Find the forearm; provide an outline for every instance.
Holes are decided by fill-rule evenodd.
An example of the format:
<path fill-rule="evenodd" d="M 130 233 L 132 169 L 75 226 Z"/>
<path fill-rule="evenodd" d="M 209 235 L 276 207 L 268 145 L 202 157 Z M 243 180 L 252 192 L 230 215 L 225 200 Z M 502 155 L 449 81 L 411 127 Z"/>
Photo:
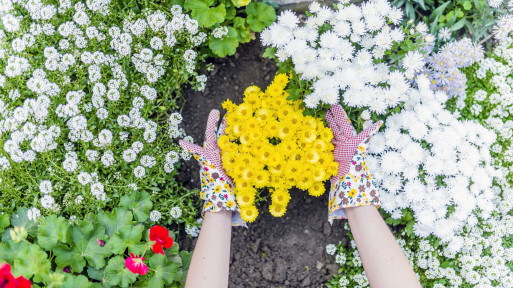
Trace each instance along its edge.
<path fill-rule="evenodd" d="M 363 266 L 370 284 L 372 288 L 404 288 L 421 287 L 406 257 L 382 218 L 377 209 L 373 206 L 362 206 L 360 207 L 346 208 L 347 217 L 362 261 Z"/>
<path fill-rule="evenodd" d="M 199 288 L 208 287 L 215 288 L 220 287 L 224 288 L 228 287 L 229 263 L 230 256 L 232 211 L 221 211 L 216 213 L 206 212 L 201 230 L 194 251 L 186 281 L 186 288 Z"/>

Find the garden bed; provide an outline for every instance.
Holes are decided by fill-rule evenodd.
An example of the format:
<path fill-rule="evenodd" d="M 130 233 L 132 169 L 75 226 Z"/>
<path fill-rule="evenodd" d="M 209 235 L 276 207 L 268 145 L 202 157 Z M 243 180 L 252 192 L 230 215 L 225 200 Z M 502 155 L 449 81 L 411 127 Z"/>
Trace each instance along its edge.
<path fill-rule="evenodd" d="M 318 287 L 332 277 L 330 271 L 337 273 L 339 265 L 334 264 L 334 257 L 325 254 L 326 244 L 347 240 L 341 222 L 335 222 L 331 228 L 327 220 L 328 212 L 328 194 L 315 198 L 299 190 L 295 190 L 291 192 L 292 198 L 287 212 L 283 218 L 276 218 L 270 215 L 265 207 L 261 209 L 264 213 L 254 222 L 248 225 L 248 229 L 237 227 L 233 227 L 230 272 L 230 287 Z M 264 87 L 271 83 L 277 68 L 274 61 L 260 57 L 264 50 L 259 40 L 241 46 L 234 56 L 214 61 L 215 69 L 210 73 L 205 92 L 186 90 L 186 102 L 183 109 L 185 131 L 194 138 L 196 143 L 202 143 L 208 113 L 212 109 L 218 109 L 223 112 L 221 105 L 227 98 L 238 104 L 242 101 L 243 91 L 247 86 L 254 85 Z M 190 160 L 184 165 L 178 180 L 183 182 L 187 188 L 199 188 L 199 166 L 196 161 Z M 193 250 L 195 241 L 183 234 L 178 241 L 184 249 Z"/>

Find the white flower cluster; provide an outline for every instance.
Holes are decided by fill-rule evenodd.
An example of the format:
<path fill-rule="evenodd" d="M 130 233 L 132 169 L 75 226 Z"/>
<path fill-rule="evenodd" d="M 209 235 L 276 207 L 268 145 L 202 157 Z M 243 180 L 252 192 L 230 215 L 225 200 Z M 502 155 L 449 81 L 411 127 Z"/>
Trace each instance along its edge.
<path fill-rule="evenodd" d="M 485 121 L 488 127 L 497 133 L 498 136 L 506 143 L 513 138 L 513 122 L 510 117 L 513 113 L 513 78 L 511 75 L 511 68 L 513 65 L 513 37 L 508 37 L 499 42 L 497 46 L 494 50 L 494 54 L 498 59 L 490 57 L 479 61 L 479 67 L 476 72 L 477 78 L 484 79 L 490 76 L 490 90 L 495 91 L 494 93 L 488 93 L 482 90 L 477 91 L 473 97 L 473 104 L 471 108 L 475 115 L 482 110 L 484 105 L 493 107 Z M 492 151 L 496 153 L 502 153 L 501 157 L 497 157 L 500 166 L 508 167 L 513 161 L 513 145 L 499 145 L 498 143 L 492 147 Z M 504 173 L 510 173 L 509 170 Z"/>
<path fill-rule="evenodd" d="M 51 184 L 63 181 L 75 186 L 74 191 L 81 191 L 80 187 L 86 188 L 97 201 L 105 202 L 113 186 L 131 191 L 138 187 L 146 187 L 161 170 L 171 174 L 180 158 L 178 145 L 171 144 L 172 139 L 185 136 L 183 129 L 177 127 L 183 117 L 178 113 L 173 113 L 167 122 L 157 120 L 165 118 L 164 107 L 174 100 L 162 92 L 156 82 L 172 82 L 173 89 L 196 74 L 195 70 L 200 57 L 196 51 L 207 38 L 207 34 L 198 30 L 198 23 L 182 12 L 180 6 L 172 6 L 172 18 L 161 11 L 147 11 L 141 15 L 130 14 L 120 23 L 113 22 L 110 15 L 110 0 L 89 0 L 72 4 L 70 0 L 62 0 L 57 4 L 45 4 L 40 0 L 26 1 L 0 0 L 0 84 L 5 96 L 0 101 L 0 148 L 6 152 L 0 157 L 0 170 L 17 182 L 17 165 L 29 166 L 31 177 L 40 181 L 40 195 L 34 195 L 48 212 L 59 210 L 61 191 Z M 207 76 L 199 75 L 194 83 L 204 88 Z M 39 214 L 32 209 L 30 218 L 35 219 Z M 41 182 L 40 175 L 50 175 Z M 166 71 L 171 65 L 176 71 Z"/>
<path fill-rule="evenodd" d="M 402 112 L 388 117 L 386 121 L 386 130 L 372 137 L 368 159 L 369 169 L 373 171 L 381 190 L 382 208 L 397 219 L 402 216 L 401 209 L 409 208 L 413 210 L 416 221 L 413 230 L 417 236 L 424 237 L 433 234 L 440 238 L 443 243 L 451 242 L 455 251 L 459 251 L 463 244 L 457 235 L 463 228 L 475 226 L 479 220 L 473 211 L 479 209 L 479 217 L 486 219 L 490 217 L 495 207 L 493 200 L 496 194 L 492 188 L 493 177 L 501 177 L 501 172 L 493 168 L 489 148 L 496 140 L 495 134 L 476 122 L 468 121 L 458 121 L 456 116 L 445 110 L 443 105 L 448 97 L 444 92 L 433 93 L 429 88 L 430 81 L 423 75 L 418 75 L 416 81 L 419 89 L 412 90 Z M 454 206 L 454 210 L 447 218 L 449 206 Z"/>
<path fill-rule="evenodd" d="M 403 72 L 396 70 L 392 72 L 388 64 L 384 63 L 375 64 L 375 60 L 380 60 L 395 42 L 402 42 L 406 36 L 400 28 L 392 28 L 386 24 L 390 22 L 397 25 L 403 17 L 402 11 L 390 5 L 387 0 L 373 0 L 365 2 L 360 6 L 350 4 L 335 11 L 326 7 L 320 7 L 317 2 L 312 3 L 309 8 L 313 16 L 308 17 L 305 25 L 300 27 L 298 17 L 290 11 L 284 11 L 273 24 L 262 32 L 261 37 L 264 45 L 276 48 L 276 56 L 281 63 L 290 59 L 294 65 L 294 69 L 302 79 L 313 81 L 313 92 L 303 99 L 307 107 L 314 108 L 321 104 L 334 104 L 340 101 L 341 90 L 343 92 L 342 99 L 345 104 L 352 107 L 369 107 L 372 112 L 385 113 L 387 108 L 393 107 L 406 100 L 410 87 Z M 423 64 L 420 54 L 417 52 L 408 54 L 405 63 L 413 71 Z M 326 24 L 330 29 L 325 30 Z"/>

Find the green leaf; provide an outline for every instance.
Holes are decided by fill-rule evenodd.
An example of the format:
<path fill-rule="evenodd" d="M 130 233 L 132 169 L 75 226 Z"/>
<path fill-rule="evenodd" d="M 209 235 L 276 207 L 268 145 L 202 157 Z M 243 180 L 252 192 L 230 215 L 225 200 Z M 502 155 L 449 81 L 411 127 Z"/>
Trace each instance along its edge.
<path fill-rule="evenodd" d="M 54 215 L 49 215 L 51 216 L 46 217 L 40 225 L 38 231 L 38 235 L 37 237 L 39 245 L 43 248 L 48 251 L 52 250 L 58 243 L 59 241 L 65 243 L 67 242 L 66 237 L 69 225 L 65 218 Z"/>
<path fill-rule="evenodd" d="M 121 227 L 133 225 L 135 223 L 133 220 L 133 214 L 129 211 L 125 209 L 119 207 L 114 209 L 111 213 L 102 212 L 101 211 L 97 217 L 97 221 L 102 224 L 105 228 L 107 235 L 111 237 L 120 230 Z"/>
<path fill-rule="evenodd" d="M 182 276 L 181 271 L 179 271 L 179 265 L 175 263 L 171 262 L 172 263 L 166 263 L 166 259 L 165 255 L 159 254 L 155 254 L 150 258 L 149 263 L 149 267 L 154 270 L 154 274 L 147 282 L 149 287 L 157 287 L 159 288 L 164 287 L 164 284 L 171 284 L 175 278 L 181 278 Z"/>
<path fill-rule="evenodd" d="M 240 17 L 235 17 L 234 19 L 233 26 L 236 30 L 237 34 L 237 40 L 241 43 L 246 43 L 252 40 L 253 39 L 249 26 L 247 24 L 245 19 Z"/>
<path fill-rule="evenodd" d="M 17 256 L 18 252 L 25 248 L 24 247 L 28 246 L 27 242 L 23 242 L 15 243 L 11 241 L 6 241 L 4 242 L 0 242 L 0 261 L 5 261 L 11 263 L 15 261 L 13 260 L 17 258 Z"/>
<path fill-rule="evenodd" d="M 88 288 L 93 287 L 93 283 L 89 282 L 87 278 L 86 277 L 82 275 L 76 276 L 70 274 L 66 274 L 66 278 L 64 284 L 63 282 L 62 288 Z"/>
<path fill-rule="evenodd" d="M 234 55 L 239 44 L 237 37 L 237 33 L 233 27 L 227 27 L 228 31 L 227 35 L 224 35 L 221 39 L 217 38 L 212 35 L 210 35 L 208 43 L 209 47 L 216 56 L 220 57 L 224 57 L 227 55 Z"/>
<path fill-rule="evenodd" d="M 191 10 L 191 15 L 193 19 L 197 20 L 200 26 L 206 27 L 210 27 L 217 23 L 221 23 L 224 21 L 226 14 L 225 5 L 221 4 L 216 7 L 210 7 L 214 2 L 214 0 L 186 0 L 184 6 L 186 9 Z"/>
<path fill-rule="evenodd" d="M 115 235 L 108 240 L 107 244 L 110 245 L 111 249 L 114 254 L 122 255 L 128 247 L 129 253 L 133 253 L 137 255 L 141 255 L 144 252 L 146 244 L 141 244 L 142 233 L 145 228 L 140 224 L 134 226 L 125 226 L 120 229 Z"/>
<path fill-rule="evenodd" d="M 97 239 L 105 239 L 105 228 L 100 225 L 94 225 L 88 222 L 82 222 L 77 226 L 72 226 L 69 230 L 68 242 L 69 246 L 61 244 L 57 245 L 54 249 L 54 253 L 56 256 L 56 264 L 62 267 L 69 266 L 73 272 L 81 272 L 88 261 L 89 265 L 97 269 L 101 268 L 105 266 L 105 258 L 113 254 L 108 244 L 102 247 L 97 243 Z"/>
<path fill-rule="evenodd" d="M 108 263 L 105 269 L 105 274 L 108 284 L 113 285 L 118 285 L 122 287 L 127 287 L 133 283 L 137 280 L 137 276 L 125 267 L 125 260 L 120 256 L 116 256 L 111 258 Z"/>
<path fill-rule="evenodd" d="M 21 275 L 28 279 L 34 277 L 33 280 L 35 282 L 43 282 L 48 278 L 51 266 L 51 262 L 48 260 L 48 256 L 39 246 L 35 244 L 31 244 L 23 247 L 18 253 L 14 260 L 13 267 L 13 275 L 17 277 Z"/>
<path fill-rule="evenodd" d="M 102 282 L 103 282 L 104 274 L 104 269 L 95 269 L 91 267 L 88 267 L 87 270 L 87 274 L 89 278 Z"/>
<path fill-rule="evenodd" d="M 423 10 L 427 10 L 426 9 L 425 5 L 424 0 L 415 0 L 415 2 L 416 2 L 421 6 Z"/>
<path fill-rule="evenodd" d="M 465 1 L 463 4 L 463 8 L 466 10 L 470 10 L 472 7 L 472 3 L 469 1 Z"/>
<path fill-rule="evenodd" d="M 448 1 L 441 5 L 432 12 L 429 18 L 430 22 L 438 16 L 442 15 L 445 9 L 451 2 L 452 1 Z"/>
<path fill-rule="evenodd" d="M 29 235 L 34 236 L 36 235 L 38 223 L 34 221 L 28 219 L 28 213 L 27 215 L 28 209 L 24 207 L 23 208 L 19 208 L 16 213 L 11 216 L 11 226 L 25 227 L 25 228 L 29 234 Z"/>
<path fill-rule="evenodd" d="M 464 26 L 466 20 L 464 19 L 459 20 L 456 24 L 455 24 L 451 27 L 451 31 L 456 31 L 460 29 Z"/>
<path fill-rule="evenodd" d="M 248 5 L 247 5 L 245 10 L 247 15 L 247 22 L 252 30 L 256 32 L 262 32 L 264 28 L 272 24 L 276 19 L 276 14 L 275 10 L 271 7 L 263 3 L 256 2 L 252 2 Z"/>
<path fill-rule="evenodd" d="M 6 227 L 8 227 L 10 223 L 9 219 L 9 215 L 7 214 L 1 214 L 0 217 L 0 233 L 2 233 Z"/>
<path fill-rule="evenodd" d="M 182 269 L 183 273 L 182 280 L 181 282 L 184 284 L 187 277 L 188 270 L 189 268 L 193 253 L 188 251 L 182 250 L 179 254 L 182 260 Z"/>
<path fill-rule="evenodd" d="M 137 221 L 139 222 L 143 222 L 147 220 L 149 216 L 149 212 L 153 205 L 150 199 L 150 194 L 147 192 L 143 192 L 135 191 L 131 193 L 123 196 L 120 200 L 120 206 L 125 208 L 129 210 L 134 214 Z"/>
<path fill-rule="evenodd" d="M 274 59 L 276 58 L 275 53 L 277 52 L 277 48 L 273 47 L 267 47 L 264 52 L 262 56 L 263 58 Z"/>

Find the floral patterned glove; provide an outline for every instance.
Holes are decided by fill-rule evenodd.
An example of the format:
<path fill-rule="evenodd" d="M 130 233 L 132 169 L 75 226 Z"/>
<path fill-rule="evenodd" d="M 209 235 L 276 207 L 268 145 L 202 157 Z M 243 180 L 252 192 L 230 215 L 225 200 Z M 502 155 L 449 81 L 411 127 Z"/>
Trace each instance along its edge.
<path fill-rule="evenodd" d="M 233 180 L 226 174 L 222 166 L 221 157 L 221 152 L 217 141 L 220 136 L 224 135 L 226 124 L 225 118 L 222 122 L 218 130 L 217 125 L 219 121 L 220 113 L 218 110 L 212 110 L 209 115 L 205 135 L 205 140 L 203 148 L 199 146 L 182 140 L 179 142 L 182 148 L 194 154 L 194 157 L 200 164 L 201 191 L 200 196 L 205 202 L 202 212 L 203 217 L 205 212 L 216 212 L 226 210 L 233 211 L 232 222 L 232 226 L 245 226 L 245 222 L 241 219 L 238 207 L 235 200 Z"/>
<path fill-rule="evenodd" d="M 334 156 L 335 161 L 339 163 L 338 175 L 331 177 L 331 185 L 329 201 L 329 222 L 332 223 L 333 219 L 347 219 L 346 215 L 345 208 L 367 205 L 371 205 L 380 206 L 379 193 L 375 186 L 365 161 L 365 157 L 370 137 L 376 133 L 382 125 L 384 121 L 378 121 L 357 135 L 357 134 L 348 117 L 341 105 L 337 104 L 329 109 L 325 117 L 329 124 L 334 136 L 333 143 L 335 145 Z"/>

